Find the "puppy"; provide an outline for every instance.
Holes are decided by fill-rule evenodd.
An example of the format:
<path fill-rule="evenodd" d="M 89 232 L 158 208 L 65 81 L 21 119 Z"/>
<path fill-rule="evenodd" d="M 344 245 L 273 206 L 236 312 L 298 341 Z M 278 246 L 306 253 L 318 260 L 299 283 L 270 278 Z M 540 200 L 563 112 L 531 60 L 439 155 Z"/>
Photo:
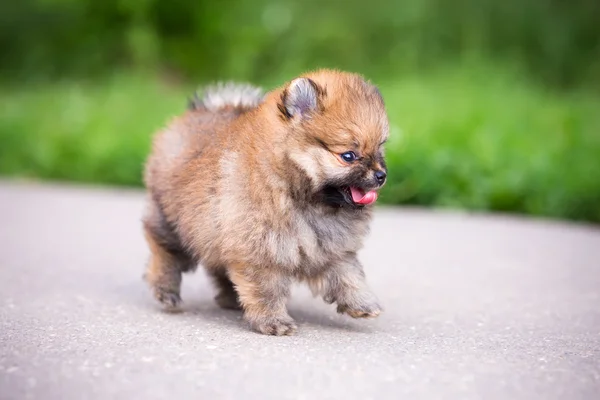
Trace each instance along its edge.
<path fill-rule="evenodd" d="M 184 114 L 176 118 L 155 136 L 152 150 L 145 167 L 144 180 L 149 195 L 148 208 L 143 220 L 145 235 L 151 254 L 145 277 L 157 300 L 170 309 L 180 305 L 180 286 L 183 272 L 194 271 L 199 263 L 203 265 L 217 288 L 216 302 L 223 308 L 243 309 L 244 316 L 254 330 L 268 335 L 291 335 L 298 328 L 285 307 L 293 281 L 305 281 L 316 296 L 320 295 L 328 303 L 336 303 L 338 312 L 355 318 L 376 317 L 382 311 L 377 299 L 368 286 L 357 254 L 369 229 L 373 205 L 386 178 L 383 144 L 388 137 L 389 125 L 383 99 L 378 89 L 356 74 L 330 70 L 320 70 L 299 77 L 264 95 L 261 90 L 249 85 L 222 84 L 207 89 L 202 98 L 195 97 Z"/>

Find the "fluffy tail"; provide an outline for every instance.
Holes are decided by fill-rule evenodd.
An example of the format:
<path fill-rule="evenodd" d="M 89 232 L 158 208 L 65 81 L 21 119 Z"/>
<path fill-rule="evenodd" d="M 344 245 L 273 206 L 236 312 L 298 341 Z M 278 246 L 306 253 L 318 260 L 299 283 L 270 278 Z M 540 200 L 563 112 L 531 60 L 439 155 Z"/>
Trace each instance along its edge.
<path fill-rule="evenodd" d="M 214 85 L 206 87 L 203 91 L 202 98 L 197 92 L 189 101 L 188 108 L 194 110 L 202 109 L 214 112 L 226 109 L 234 109 L 242 112 L 256 107 L 263 101 L 264 95 L 262 89 L 246 83 L 240 83 L 228 82 L 226 83 L 218 83 Z"/>

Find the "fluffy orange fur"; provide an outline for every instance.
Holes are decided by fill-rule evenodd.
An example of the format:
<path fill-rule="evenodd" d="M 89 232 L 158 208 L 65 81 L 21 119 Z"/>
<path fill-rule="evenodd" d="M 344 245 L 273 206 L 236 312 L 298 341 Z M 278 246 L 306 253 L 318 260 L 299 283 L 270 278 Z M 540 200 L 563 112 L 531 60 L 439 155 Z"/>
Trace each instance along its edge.
<path fill-rule="evenodd" d="M 179 306 L 181 274 L 202 263 L 220 291 L 215 298 L 221 307 L 243 309 L 246 320 L 259 332 L 277 335 L 292 334 L 297 328 L 285 307 L 292 281 L 305 281 L 328 302 L 337 304 L 339 311 L 354 317 L 376 317 L 382 309 L 368 286 L 357 253 L 369 228 L 372 204 L 364 206 L 353 201 L 349 188 L 358 188 L 364 192 L 380 190 L 386 171 L 383 148 L 389 129 L 384 103 L 378 89 L 358 75 L 339 71 L 321 70 L 298 77 L 263 96 L 259 89 L 246 85 L 221 86 L 210 89 L 204 98 L 192 102 L 190 109 L 172 121 L 156 135 L 145 171 L 145 182 L 150 196 L 144 226 L 151 253 L 146 278 L 158 300 L 170 308 Z M 341 156 L 350 151 L 357 160 L 347 161 Z"/>

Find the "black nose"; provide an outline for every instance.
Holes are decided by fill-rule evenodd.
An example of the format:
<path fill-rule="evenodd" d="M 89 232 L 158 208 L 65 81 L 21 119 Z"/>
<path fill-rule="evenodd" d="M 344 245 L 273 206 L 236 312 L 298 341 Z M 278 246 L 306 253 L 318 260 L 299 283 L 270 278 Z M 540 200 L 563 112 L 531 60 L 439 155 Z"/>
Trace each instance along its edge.
<path fill-rule="evenodd" d="M 380 184 L 380 185 L 384 183 L 387 175 L 386 176 L 386 172 L 381 170 L 377 170 L 374 175 L 377 180 L 378 184 Z"/>

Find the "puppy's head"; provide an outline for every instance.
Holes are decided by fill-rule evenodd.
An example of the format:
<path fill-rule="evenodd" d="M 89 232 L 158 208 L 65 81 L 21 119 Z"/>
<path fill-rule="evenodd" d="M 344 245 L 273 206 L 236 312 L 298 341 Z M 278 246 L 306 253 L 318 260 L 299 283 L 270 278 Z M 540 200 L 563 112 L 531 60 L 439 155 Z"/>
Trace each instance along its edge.
<path fill-rule="evenodd" d="M 286 129 L 287 156 L 312 182 L 312 198 L 335 207 L 361 208 L 373 204 L 377 198 L 379 189 L 385 184 L 387 174 L 383 146 L 389 135 L 389 124 L 382 96 L 377 88 L 355 74 L 325 70 L 299 77 L 289 83 L 282 91 L 278 104 L 279 116 Z"/>

